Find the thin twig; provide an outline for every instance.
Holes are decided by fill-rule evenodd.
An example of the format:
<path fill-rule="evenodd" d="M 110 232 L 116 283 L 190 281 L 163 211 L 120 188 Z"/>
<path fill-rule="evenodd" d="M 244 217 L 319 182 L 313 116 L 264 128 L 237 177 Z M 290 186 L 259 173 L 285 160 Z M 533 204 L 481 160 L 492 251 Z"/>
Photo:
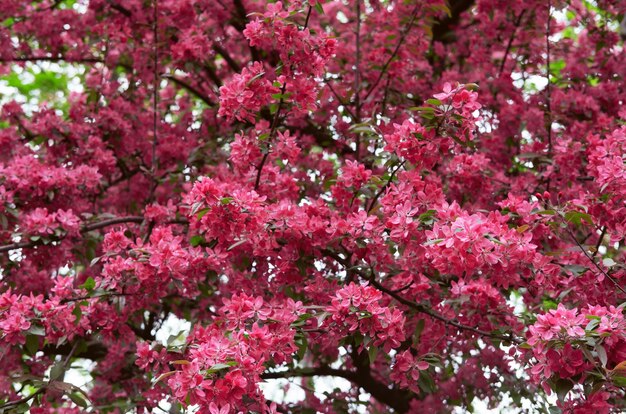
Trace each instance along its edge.
<path fill-rule="evenodd" d="M 22 404 L 26 403 L 37 396 L 45 392 L 46 388 L 47 387 L 41 387 L 36 391 L 32 394 L 26 397 L 22 398 L 18 400 L 8 402 L 1 406 L 0 407 L 0 412 L 5 412 L 5 410 L 18 406 Z"/>
<path fill-rule="evenodd" d="M 383 77 L 392 61 L 396 56 L 401 46 L 404 42 L 408 34 L 414 23 L 417 16 L 417 11 L 421 5 L 421 2 L 417 1 L 414 9 L 413 9 L 411 18 L 408 25 L 404 29 L 398 42 L 392 54 L 383 66 L 380 72 L 378 77 L 364 97 L 362 101 L 366 101 L 371 94 L 375 89 Z"/>
<path fill-rule="evenodd" d="M 68 58 L 60 56 L 52 57 L 54 56 L 27 56 L 25 57 L 8 57 L 0 58 L 0 63 L 23 62 L 35 62 L 40 61 L 57 62 L 80 63 L 104 63 L 103 59 L 94 57 L 76 58 Z"/>
<path fill-rule="evenodd" d="M 158 0 L 153 0 L 153 40 L 154 44 L 153 61 L 153 83 L 154 81 L 153 90 L 153 132 L 152 155 L 152 166 L 151 170 L 153 179 L 155 180 L 157 163 L 156 156 L 156 152 L 158 140 L 157 132 L 158 124 L 158 117 L 157 113 L 158 109 L 158 94 L 159 84 L 158 61 Z"/>
<path fill-rule="evenodd" d="M 546 73 L 547 77 L 546 94 L 546 98 L 547 100 L 546 105 L 548 120 L 547 130 L 548 140 L 548 157 L 550 158 L 552 154 L 552 124 L 551 101 L 551 83 L 550 76 L 551 54 L 551 50 L 549 36 L 550 36 L 551 16 L 551 0 L 548 0 L 548 18 L 546 26 L 546 66 L 547 64 Z"/>
<path fill-rule="evenodd" d="M 388 180 L 387 181 L 380 189 L 376 194 L 372 200 L 368 209 L 367 212 L 369 214 L 375 205 L 379 198 L 389 186 L 390 185 L 399 169 L 403 167 L 407 160 L 403 160 L 396 168 L 391 174 Z"/>
<path fill-rule="evenodd" d="M 80 233 L 85 233 L 103 228 L 117 224 L 130 223 L 141 223 L 146 219 L 141 216 L 128 216 L 126 217 L 120 217 L 102 221 L 101 222 L 85 225 L 80 229 Z M 29 248 L 42 243 L 38 240 L 39 241 L 20 242 L 2 246 L 0 246 L 0 253 L 22 248 Z"/>
<path fill-rule="evenodd" d="M 606 226 L 603 226 L 596 245 L 595 250 L 592 255 L 592 258 L 595 258 L 599 251 L 599 249 L 602 243 L 606 233 Z"/>
<path fill-rule="evenodd" d="M 281 96 L 279 102 L 271 127 L 268 139 L 268 147 L 257 169 L 257 174 L 254 187 L 255 192 L 259 188 L 262 170 L 269 156 L 270 149 L 269 148 L 271 141 L 274 137 L 278 125 L 278 121 L 282 107 L 283 106 L 287 83 L 286 79 L 281 89 Z"/>
<path fill-rule="evenodd" d="M 617 281 L 610 274 L 600 267 L 593 257 L 589 254 L 582 244 L 578 241 L 574 235 L 571 230 L 567 229 L 567 231 L 571 238 L 576 244 L 579 248 L 584 254 L 602 274 L 614 284 L 622 293 L 626 294 L 626 290 L 624 290 Z"/>
<path fill-rule="evenodd" d="M 281 91 L 281 95 L 277 109 L 271 125 L 270 131 L 268 139 L 268 148 L 263 157 L 257 169 L 257 175 L 255 180 L 254 191 L 258 190 L 262 173 L 262 170 L 269 156 L 269 146 L 275 135 L 278 127 L 280 113 L 283 105 L 287 86 L 287 82 L 286 79 L 282 86 Z M 312 10 L 312 6 L 309 6 L 304 26 L 302 30 L 306 30 L 307 28 Z"/>
<path fill-rule="evenodd" d="M 360 81 L 360 65 L 361 53 L 360 42 L 361 20 L 361 0 L 355 1 L 356 7 L 356 60 L 354 73 L 355 81 L 354 89 L 355 99 L 354 97 L 356 117 L 355 121 L 357 124 L 361 122 Z M 355 133 L 355 157 L 358 162 L 360 159 L 360 133 Z"/>
<path fill-rule="evenodd" d="M 355 122 L 357 118 L 355 114 L 350 110 L 348 105 L 343 98 L 341 98 L 335 90 L 330 82 L 333 79 L 327 79 L 326 84 L 337 99 L 339 103 L 343 106 L 346 111 Z"/>
<path fill-rule="evenodd" d="M 162 77 L 171 81 L 181 87 L 185 89 L 208 105 L 212 107 L 216 105 L 213 101 L 199 90 L 185 81 L 177 77 L 165 73 Z"/>
<path fill-rule="evenodd" d="M 527 9 L 523 9 L 520 13 L 516 19 L 514 25 L 513 32 L 512 32 L 507 45 L 498 73 L 498 78 L 503 73 L 508 56 L 512 47 L 512 44 L 515 38 L 516 32 L 521 23 L 521 21 Z"/>
<path fill-rule="evenodd" d="M 509 336 L 505 336 L 488 332 L 466 325 L 462 324 L 455 320 L 446 318 L 435 311 L 424 305 L 414 302 L 402 297 L 392 290 L 386 288 L 381 284 L 375 280 L 374 274 L 370 275 L 365 274 L 364 272 L 354 268 L 350 263 L 343 259 L 337 254 L 327 249 L 323 249 L 322 253 L 327 256 L 332 258 L 346 269 L 351 269 L 362 278 L 370 283 L 374 287 L 380 291 L 390 296 L 402 304 L 411 308 L 419 312 L 430 316 L 433 318 L 455 327 L 461 330 L 469 331 L 484 337 L 496 339 L 510 343 L 519 344 L 524 342 L 512 334 Z"/>
<path fill-rule="evenodd" d="M 469 331 L 484 337 L 488 337 L 507 342 L 518 344 L 522 342 L 520 339 L 513 336 L 504 336 L 488 332 L 466 325 L 460 323 L 452 319 L 449 319 L 441 315 L 429 308 L 418 303 L 405 299 L 393 291 L 386 288 L 371 277 L 368 282 L 377 289 L 386 294 L 392 297 L 399 302 L 421 313 L 427 314 L 433 318 L 462 330 Z"/>

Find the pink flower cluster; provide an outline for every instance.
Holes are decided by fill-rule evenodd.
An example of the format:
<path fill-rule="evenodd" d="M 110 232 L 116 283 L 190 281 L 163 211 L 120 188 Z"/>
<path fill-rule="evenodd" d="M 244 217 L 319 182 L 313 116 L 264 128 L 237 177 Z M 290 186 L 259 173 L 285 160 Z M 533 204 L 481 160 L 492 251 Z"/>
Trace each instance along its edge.
<path fill-rule="evenodd" d="M 269 50 L 277 51 L 284 66 L 283 71 L 287 76 L 308 77 L 319 77 L 323 72 L 326 63 L 335 51 L 336 40 L 321 34 L 313 35 L 308 28 L 301 30 L 294 24 L 287 19 L 293 9 L 293 4 L 288 11 L 284 11 L 282 1 L 267 5 L 262 19 L 258 18 L 248 23 L 243 33 L 249 41 L 251 46 Z"/>
<path fill-rule="evenodd" d="M 233 76 L 228 83 L 220 87 L 220 106 L 218 114 L 230 121 L 234 119 L 242 121 L 254 122 L 256 113 L 271 100 L 271 95 L 279 92 L 279 89 L 274 86 L 271 81 L 267 79 L 262 63 L 256 61 L 251 65 L 243 69 L 241 73 Z"/>
<path fill-rule="evenodd" d="M 425 231 L 428 240 L 425 244 L 427 258 L 431 260 L 432 265 L 442 273 L 465 274 L 470 276 L 480 272 L 491 280 L 497 285 L 508 286 L 519 282 L 521 269 L 526 268 L 526 263 L 532 263 L 536 255 L 536 246 L 532 241 L 532 233 L 526 232 L 519 232 L 507 225 L 508 218 L 496 212 L 485 215 L 481 213 L 469 214 L 459 211 L 457 206 L 452 205 L 446 212 L 439 212 L 441 220 L 436 222 L 431 230 Z"/>
<path fill-rule="evenodd" d="M 25 234 L 47 236 L 54 234 L 55 230 L 59 229 L 70 235 L 78 235 L 80 228 L 80 220 L 70 209 L 66 211 L 59 209 L 54 213 L 50 214 L 46 208 L 36 208 L 27 215 L 23 222 L 23 230 Z"/>
<path fill-rule="evenodd" d="M 535 363 L 530 371 L 532 379 L 536 382 L 540 382 L 548 389 L 546 381 L 554 375 L 560 378 L 568 378 L 578 383 L 578 378 L 572 378 L 586 371 L 592 370 L 598 367 L 611 368 L 626 360 L 626 323 L 622 310 L 614 307 L 590 306 L 580 311 L 576 309 L 568 309 L 560 303 L 557 308 L 538 316 L 535 324 L 529 327 L 527 343 L 531 348 Z"/>
<path fill-rule="evenodd" d="M 383 297 L 380 291 L 370 286 L 364 286 L 354 283 L 350 284 L 338 290 L 330 305 L 326 310 L 331 316 L 325 322 L 326 326 L 331 326 L 335 335 L 348 336 L 358 332 L 365 337 L 369 337 L 373 342 L 374 346 L 381 347 L 387 353 L 392 349 L 397 348 L 405 338 L 404 326 L 405 318 L 400 310 L 381 304 Z"/>
<path fill-rule="evenodd" d="M 394 364 L 390 375 L 390 379 L 400 386 L 411 390 L 415 392 L 419 392 L 418 380 L 420 376 L 420 371 L 428 370 L 429 366 L 427 361 L 420 360 L 413 355 L 409 349 L 396 355 Z"/>
<path fill-rule="evenodd" d="M 270 362 L 280 364 L 290 361 L 297 348 L 294 342 L 294 331 L 291 326 L 304 312 L 302 304 L 289 299 L 285 302 L 266 303 L 263 298 L 240 294 L 224 300 L 224 306 L 221 310 L 221 317 L 208 327 L 196 327 L 187 340 L 188 352 L 184 354 L 185 359 L 170 361 L 170 365 L 176 366 L 177 370 L 161 373 L 162 377 L 167 377 L 167 384 L 176 399 L 187 404 L 199 404 L 202 409 L 208 412 L 218 412 L 217 408 L 231 412 L 225 407 L 246 405 L 251 409 L 260 410 L 264 413 L 273 412 L 273 407 L 266 405 L 264 397 L 257 385 L 260 380 L 260 376 L 266 369 L 265 364 Z M 145 369 L 153 369 L 166 366 L 165 360 L 170 358 L 163 351 L 159 352 L 151 349 L 145 344 L 140 344 L 138 348 L 139 358 L 136 364 Z"/>
<path fill-rule="evenodd" d="M 435 139 L 435 134 L 432 129 L 428 129 L 411 119 L 409 119 L 400 124 L 394 124 L 394 129 L 393 133 L 385 135 L 384 138 L 386 143 L 385 150 L 395 154 L 413 164 L 418 168 L 429 168 L 436 164 L 440 158 L 440 150 L 441 140 Z"/>
<path fill-rule="evenodd" d="M 589 137 L 590 144 L 587 151 L 589 155 L 589 162 L 587 169 L 590 175 L 597 179 L 597 183 L 604 190 L 617 191 L 622 197 L 626 196 L 626 190 L 622 184 L 626 179 L 626 125 L 620 128 L 615 130 L 603 139 L 598 136 L 593 136 Z"/>

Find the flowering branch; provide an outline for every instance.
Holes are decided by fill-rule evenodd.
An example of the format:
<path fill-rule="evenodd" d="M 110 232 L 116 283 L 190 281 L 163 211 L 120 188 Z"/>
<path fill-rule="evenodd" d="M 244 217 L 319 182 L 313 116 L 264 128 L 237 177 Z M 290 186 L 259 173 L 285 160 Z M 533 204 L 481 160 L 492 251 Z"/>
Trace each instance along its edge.
<path fill-rule="evenodd" d="M 79 232 L 85 233 L 118 224 L 131 223 L 144 223 L 145 218 L 141 216 L 128 216 L 126 217 L 122 217 L 114 218 L 91 224 L 83 225 Z M 2 246 L 0 246 L 0 253 L 22 248 L 29 248 L 41 244 L 41 241 L 36 241 L 20 242 Z"/>

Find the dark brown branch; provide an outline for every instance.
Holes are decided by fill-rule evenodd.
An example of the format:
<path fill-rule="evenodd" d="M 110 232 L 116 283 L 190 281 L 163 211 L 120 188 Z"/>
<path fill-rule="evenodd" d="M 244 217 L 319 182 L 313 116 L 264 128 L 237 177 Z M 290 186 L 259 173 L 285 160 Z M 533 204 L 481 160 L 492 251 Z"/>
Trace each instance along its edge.
<path fill-rule="evenodd" d="M 546 93 L 546 99 L 547 121 L 546 126 L 548 138 L 548 158 L 552 158 L 552 124 L 551 99 L 551 81 L 550 77 L 551 55 L 550 39 L 549 39 L 551 27 L 551 1 L 549 0 L 547 5 L 548 9 L 548 18 L 546 26 L 546 74 L 547 78 Z M 547 190 L 549 192 L 549 181 Z"/>
<path fill-rule="evenodd" d="M 446 318 L 435 311 L 424 305 L 414 302 L 402 297 L 392 290 L 388 289 L 374 279 L 374 275 L 369 275 L 353 266 L 334 252 L 323 248 L 322 253 L 327 256 L 332 258 L 339 263 L 345 268 L 353 271 L 363 279 L 368 281 L 372 286 L 393 298 L 402 304 L 421 313 L 425 314 L 433 318 L 462 330 L 471 332 L 483 337 L 487 337 L 500 340 L 507 343 L 521 344 L 524 341 L 512 335 L 508 336 L 504 336 L 480 330 L 471 326 L 464 325 L 452 319 Z"/>
<path fill-rule="evenodd" d="M 247 20 L 247 13 L 243 4 L 242 0 L 233 0 L 234 5 L 237 16 L 233 21 L 233 25 L 239 32 L 243 32 L 245 28 Z M 252 46 L 249 46 L 251 55 L 253 61 L 260 61 L 260 55 L 258 49 Z"/>
<path fill-rule="evenodd" d="M 360 89 L 360 65 L 361 53 L 360 42 L 361 20 L 361 0 L 356 0 L 356 7 L 356 61 L 354 73 L 355 80 L 354 91 L 354 97 L 356 117 L 355 121 L 357 124 L 361 122 L 361 112 Z M 355 144 L 355 157 L 358 162 L 360 159 L 360 147 L 361 141 L 359 132 L 355 134 L 356 143 Z"/>
<path fill-rule="evenodd" d="M 398 53 L 400 48 L 404 42 L 414 23 L 416 19 L 418 10 L 421 5 L 421 2 L 416 2 L 415 8 L 413 10 L 411 14 L 411 18 L 407 26 L 403 30 L 394 50 L 391 55 L 385 63 L 382 68 L 377 79 L 375 81 L 370 88 L 363 99 L 365 102 L 378 85 L 385 74 L 387 70 L 391 63 Z"/>
<path fill-rule="evenodd" d="M 367 213 L 371 212 L 371 211 L 375 205 L 379 198 L 389 186 L 390 185 L 399 169 L 403 167 L 407 160 L 403 160 L 391 174 L 388 180 L 381 188 L 376 194 L 373 198 L 367 211 Z"/>
<path fill-rule="evenodd" d="M 120 217 L 102 221 L 97 223 L 88 224 L 83 226 L 80 231 L 81 233 L 85 233 L 103 228 L 117 224 L 130 223 L 141 223 L 144 221 L 144 217 L 140 216 L 129 216 L 125 217 Z M 0 253 L 22 248 L 27 248 L 32 247 L 41 243 L 40 241 L 29 241 L 27 242 L 22 242 L 10 244 L 8 245 L 0 246 Z"/>
<path fill-rule="evenodd" d="M 386 288 L 372 278 L 368 279 L 372 286 L 395 299 L 397 301 L 421 313 L 423 313 L 433 318 L 443 322 L 447 325 L 453 326 L 461 330 L 472 332 L 483 337 L 487 337 L 500 340 L 504 342 L 518 344 L 522 343 L 522 340 L 513 336 L 504 336 L 488 332 L 466 325 L 460 323 L 452 319 L 449 319 L 441 315 L 429 308 L 421 304 L 409 300 L 402 297 L 393 291 Z"/>
<path fill-rule="evenodd" d="M 261 375 L 261 378 L 265 380 L 270 379 L 277 379 L 299 377 L 330 376 L 341 377 L 352 381 L 355 377 L 356 373 L 354 372 L 331 368 L 327 366 L 321 366 L 323 367 L 311 368 L 306 368 L 274 372 L 268 372 Z"/>
<path fill-rule="evenodd" d="M 4 413 L 6 410 L 10 410 L 12 407 L 16 407 L 29 401 L 33 399 L 39 395 L 44 393 L 46 391 L 46 387 L 45 386 L 38 389 L 32 394 L 26 397 L 14 401 L 10 401 L 0 406 L 0 412 Z"/>
<path fill-rule="evenodd" d="M 116 3 L 110 3 L 109 7 L 110 7 L 115 10 L 127 17 L 131 17 L 132 15 L 131 11 L 120 5 Z"/>
<path fill-rule="evenodd" d="M 52 383 L 58 379 L 56 378 L 51 378 L 48 382 L 32 394 L 28 396 L 15 401 L 12 401 L 0 406 L 0 413 L 4 413 L 7 409 L 18 406 L 27 402 L 39 395 L 44 393 L 50 385 Z M 78 342 L 76 342 L 70 348 L 68 343 L 69 352 L 66 354 L 66 358 L 63 363 L 64 372 L 68 367 L 69 363 L 77 348 Z"/>
<path fill-rule="evenodd" d="M 461 18 L 462 13 L 469 9 L 474 4 L 474 0 L 454 0 L 450 2 L 450 15 L 440 20 L 433 25 L 432 30 L 432 42 L 438 41 L 444 43 L 451 41 L 449 34 L 452 32 L 452 28 L 458 24 Z"/>
<path fill-rule="evenodd" d="M 622 293 L 626 294 L 626 290 L 623 288 L 621 286 L 610 274 L 600 267 L 593 257 L 589 254 L 582 244 L 578 241 L 573 233 L 568 229 L 567 231 L 571 238 L 588 259 L 591 261 L 595 268 L 599 271 L 617 287 Z"/>
<path fill-rule="evenodd" d="M 331 376 L 343 378 L 348 380 L 362 388 L 380 402 L 389 406 L 399 413 L 403 413 L 407 412 L 409 408 L 410 394 L 401 390 L 389 388 L 384 384 L 377 381 L 370 375 L 357 371 L 349 371 L 331 368 L 323 365 L 322 367 L 297 369 L 286 371 L 263 373 L 260 378 L 267 379 L 273 379 L 299 377 Z"/>
<path fill-rule="evenodd" d="M 603 226 L 596 245 L 595 247 L 595 251 L 593 252 L 592 256 L 595 260 L 595 256 L 598 254 L 599 250 L 600 247 L 604 239 L 606 232 L 606 226 Z"/>
<path fill-rule="evenodd" d="M 177 85 L 188 91 L 193 95 L 201 100 L 209 106 L 214 107 L 215 103 L 211 101 L 209 97 L 208 97 L 199 90 L 188 83 L 172 75 L 165 74 L 161 76 L 166 79 L 170 80 Z"/>
<path fill-rule="evenodd" d="M 104 220 L 100 222 L 83 225 L 80 230 L 80 233 L 85 233 L 105 228 L 113 225 L 120 224 L 131 223 L 142 224 L 145 220 L 145 218 L 141 216 L 128 216 L 124 217 L 120 217 Z M 1 246 L 0 247 L 0 253 L 22 248 L 29 248 L 41 244 L 41 241 L 30 241 L 28 242 L 22 242 Z M 184 225 L 188 224 L 187 219 L 175 219 L 167 222 L 166 224 L 177 224 Z"/>
<path fill-rule="evenodd" d="M 281 89 L 281 95 L 277 109 L 274 118 L 272 122 L 270 131 L 268 139 L 268 147 L 257 169 L 257 175 L 255 181 L 254 190 L 258 190 L 260 183 L 261 176 L 263 168 L 269 156 L 269 146 L 271 142 L 275 135 L 281 110 L 284 102 L 284 98 L 286 90 L 287 82 L 285 81 Z"/>
<path fill-rule="evenodd" d="M 40 61 L 57 62 L 80 63 L 104 63 L 103 59 L 94 57 L 78 58 L 68 58 L 60 56 L 27 56 L 25 57 L 4 57 L 0 58 L 0 63 L 25 62 L 35 62 Z"/>
<path fill-rule="evenodd" d="M 106 356 L 109 350 L 103 345 L 99 343 L 92 343 L 78 349 L 75 354 L 76 357 L 84 358 L 96 361 Z M 43 347 L 42 352 L 46 355 L 69 355 L 74 346 L 70 343 L 65 343 L 65 344 L 57 346 L 49 344 Z"/>
<path fill-rule="evenodd" d="M 230 55 L 227 51 L 217 44 L 213 44 L 213 50 L 221 56 L 226 62 L 233 71 L 237 73 L 241 71 L 241 67 L 240 66 Z"/>
<path fill-rule="evenodd" d="M 520 25 L 523 17 L 526 11 L 526 8 L 520 12 L 519 16 L 515 19 L 513 31 L 509 39 L 498 73 L 498 77 L 503 73 L 508 56 L 512 47 L 512 45 L 516 35 L 517 29 Z"/>

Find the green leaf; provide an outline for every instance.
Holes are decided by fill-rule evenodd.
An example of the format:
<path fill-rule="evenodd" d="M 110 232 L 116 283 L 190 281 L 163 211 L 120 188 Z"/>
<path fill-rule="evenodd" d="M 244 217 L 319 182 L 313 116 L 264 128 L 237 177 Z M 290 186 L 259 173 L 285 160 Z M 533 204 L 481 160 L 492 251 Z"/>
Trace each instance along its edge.
<path fill-rule="evenodd" d="M 436 213 L 436 210 L 427 210 L 427 211 L 423 213 L 418 216 L 418 220 L 423 223 L 427 222 L 431 222 Z"/>
<path fill-rule="evenodd" d="M 589 322 L 585 328 L 585 331 L 591 331 L 595 329 L 599 324 L 600 321 L 596 319 L 594 319 Z"/>
<path fill-rule="evenodd" d="M 81 303 L 77 303 L 79 304 L 76 304 L 72 312 L 72 314 L 76 316 L 74 323 L 76 325 L 78 325 L 82 316 L 82 312 Z"/>
<path fill-rule="evenodd" d="M 210 369 L 209 369 L 205 372 L 207 375 L 215 373 L 222 370 L 227 369 L 231 367 L 231 365 L 222 363 L 221 363 L 213 365 Z"/>
<path fill-rule="evenodd" d="M 29 411 L 30 410 L 30 406 L 26 403 L 24 403 L 19 405 L 14 409 L 15 414 L 16 413 L 25 413 Z"/>
<path fill-rule="evenodd" d="M 622 376 L 613 376 L 611 379 L 612 382 L 619 387 L 623 387 L 622 388 L 626 387 L 626 377 Z"/>
<path fill-rule="evenodd" d="M 443 239 L 431 239 L 433 240 L 429 240 L 422 245 L 423 246 L 428 246 L 438 244 L 445 240 Z"/>
<path fill-rule="evenodd" d="M 191 246 L 196 247 L 200 245 L 205 242 L 205 240 L 204 236 L 200 235 L 196 235 L 192 237 L 191 236 L 190 242 Z"/>
<path fill-rule="evenodd" d="M 370 346 L 368 350 L 368 353 L 370 364 L 372 364 L 375 362 L 378 352 L 378 348 L 374 346 Z"/>
<path fill-rule="evenodd" d="M 50 381 L 62 380 L 63 377 L 65 373 L 65 367 L 63 362 L 61 361 L 57 361 L 52 367 L 50 371 Z"/>
<path fill-rule="evenodd" d="M 30 334 L 38 336 L 45 336 L 45 330 L 43 327 L 35 325 L 31 325 L 31 327 L 26 331 Z"/>
<path fill-rule="evenodd" d="M 552 387 L 555 391 L 559 400 L 564 401 L 566 397 L 570 390 L 574 387 L 574 383 L 567 379 L 563 379 L 559 378 L 550 382 L 552 382 Z"/>
<path fill-rule="evenodd" d="M 87 408 L 89 405 L 87 401 L 78 393 L 72 393 L 68 395 L 72 402 L 73 402 L 78 406 L 83 408 Z"/>
<path fill-rule="evenodd" d="M 94 279 L 91 276 L 86 279 L 86 280 L 83 284 L 78 287 L 84 289 L 91 291 L 96 287 L 96 283 Z"/>
<path fill-rule="evenodd" d="M 203 216 L 207 214 L 210 210 L 210 208 L 205 208 L 203 209 L 202 209 L 197 212 L 197 216 L 196 216 L 198 220 L 201 220 Z"/>
<path fill-rule="evenodd" d="M 565 213 L 564 217 L 566 221 L 570 222 L 576 225 L 581 225 L 583 220 L 589 224 L 589 225 L 593 225 L 592 217 L 589 214 L 573 210 Z"/>
<path fill-rule="evenodd" d="M 324 13 L 323 7 L 321 3 L 317 2 L 316 2 L 314 7 L 319 14 L 323 15 Z"/>
<path fill-rule="evenodd" d="M 433 112 L 434 114 L 435 109 L 436 108 L 424 106 L 419 106 L 421 107 L 413 107 L 407 108 L 411 111 L 428 112 Z"/>
<path fill-rule="evenodd" d="M 429 104 L 430 104 L 434 106 L 439 106 L 443 103 L 438 99 L 432 98 L 425 101 Z"/>
<path fill-rule="evenodd" d="M 606 367 L 608 361 L 608 357 L 605 348 L 601 345 L 596 345 L 595 349 L 601 362 L 603 367 Z"/>
<path fill-rule="evenodd" d="M 413 336 L 413 344 L 416 345 L 419 343 L 420 337 L 423 330 L 425 326 L 425 319 L 421 319 L 417 322 L 416 327 Z"/>
<path fill-rule="evenodd" d="M 27 334 L 26 337 L 25 347 L 29 354 L 32 355 L 36 354 L 39 348 L 39 337 L 35 335 L 31 334 Z"/>
<path fill-rule="evenodd" d="M 296 345 L 298 345 L 298 347 L 297 356 L 299 360 L 302 360 L 304 357 L 308 348 L 308 341 L 306 337 L 307 336 L 301 335 L 296 341 Z"/>

